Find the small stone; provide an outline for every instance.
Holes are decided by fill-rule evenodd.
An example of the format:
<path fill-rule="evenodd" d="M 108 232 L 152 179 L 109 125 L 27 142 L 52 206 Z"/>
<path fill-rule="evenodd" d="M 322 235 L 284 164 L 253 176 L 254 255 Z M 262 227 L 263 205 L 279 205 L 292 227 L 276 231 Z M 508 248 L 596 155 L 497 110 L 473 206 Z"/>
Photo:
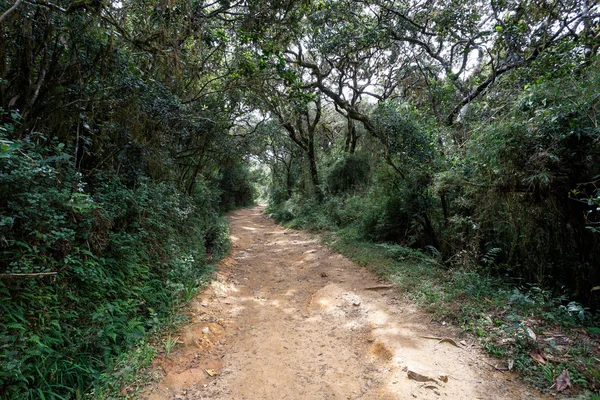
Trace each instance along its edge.
<path fill-rule="evenodd" d="M 416 381 L 421 382 L 435 381 L 435 379 L 430 377 L 408 369 L 407 374 L 408 378 Z"/>
<path fill-rule="evenodd" d="M 208 327 L 204 327 L 202 330 L 203 333 L 205 334 L 209 334 L 210 332 L 210 328 Z"/>

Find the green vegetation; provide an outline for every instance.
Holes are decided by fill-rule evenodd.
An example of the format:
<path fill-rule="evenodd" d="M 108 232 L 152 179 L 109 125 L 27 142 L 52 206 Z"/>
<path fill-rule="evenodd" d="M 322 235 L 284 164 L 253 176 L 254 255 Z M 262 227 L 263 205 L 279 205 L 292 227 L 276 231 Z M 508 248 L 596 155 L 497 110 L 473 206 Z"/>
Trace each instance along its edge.
<path fill-rule="evenodd" d="M 72 399 L 94 392 L 98 398 L 119 396 L 119 385 L 141 385 L 130 366 L 147 367 L 153 355 L 147 338 L 174 322 L 177 307 L 192 297 L 211 270 L 210 264 L 228 250 L 227 224 L 221 213 L 252 203 L 255 196 L 268 197 L 270 212 L 279 220 L 307 229 L 337 232 L 336 247 L 358 259 L 380 260 L 379 271 L 410 291 L 415 300 L 441 318 L 453 319 L 482 339 L 489 352 L 514 359 L 515 369 L 540 371 L 530 376 L 549 383 L 564 365 L 577 385 L 598 391 L 597 349 L 588 338 L 599 333 L 597 314 L 600 304 L 600 129 L 598 125 L 600 74 L 600 8 L 593 0 L 541 1 L 508 0 L 433 2 L 389 0 L 217 1 L 161 1 L 1 0 L 0 5 L 0 363 L 0 399 Z M 568 347 L 581 361 L 566 360 L 560 343 L 539 347 L 522 334 L 527 328 L 548 329 L 585 329 L 580 346 Z M 528 355 L 533 351 L 553 355 L 557 361 L 540 368 Z M 177 344 L 173 336 L 157 341 L 167 351 Z M 505 346 L 501 341 L 507 334 L 515 341 Z"/>
<path fill-rule="evenodd" d="M 159 30 L 165 37 L 179 35 L 179 29 L 157 14 L 147 20 L 141 12 L 143 4 L 108 5 L 60 1 L 51 3 L 24 2 L 8 13 L 7 2 L 0 2 L 0 36 L 0 192 L 0 399 L 76 399 L 94 390 L 96 398 L 119 396 L 119 382 L 136 385 L 135 371 L 149 365 L 154 352 L 147 342 L 177 321 L 179 306 L 193 297 L 200 284 L 210 278 L 211 264 L 229 250 L 228 226 L 222 212 L 251 203 L 253 194 L 238 147 L 242 141 L 228 134 L 232 121 L 240 115 L 237 103 L 219 90 L 220 81 L 208 86 L 220 56 L 213 48 L 181 55 L 176 63 L 161 42 L 150 38 Z M 206 63 L 201 70 L 185 71 L 180 67 L 204 58 Z M 188 102 L 181 96 L 185 90 L 204 96 L 201 102 Z"/>
<path fill-rule="evenodd" d="M 206 260 L 222 257 L 229 247 L 227 225 L 220 213 L 214 190 L 201 183 L 195 186 L 193 196 L 186 195 L 167 182 L 154 182 L 141 176 L 133 187 L 127 185 L 118 177 L 100 173 L 88 181 L 74 168 L 65 145 L 41 146 L 46 139 L 39 137 L 10 143 L 11 149 L 4 151 L 0 163 L 0 185 L 11 190 L 2 191 L 0 202 L 3 206 L 1 257 L 5 266 L 0 284 L 2 316 L 1 343 L 3 372 L 1 380 L 5 398 L 18 398 L 18 392 L 30 397 L 64 395 L 71 390 L 81 395 L 88 389 L 93 377 L 110 365 L 114 356 L 137 342 L 168 318 L 176 305 L 191 298 L 200 282 L 211 270 Z"/>

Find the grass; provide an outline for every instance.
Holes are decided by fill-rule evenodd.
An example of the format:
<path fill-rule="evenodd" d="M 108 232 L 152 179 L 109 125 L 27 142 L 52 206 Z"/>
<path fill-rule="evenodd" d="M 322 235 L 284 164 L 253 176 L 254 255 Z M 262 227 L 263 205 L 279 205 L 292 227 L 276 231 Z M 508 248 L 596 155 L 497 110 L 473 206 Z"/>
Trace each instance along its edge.
<path fill-rule="evenodd" d="M 394 245 L 383 245 L 361 240 L 357 234 L 350 229 L 343 229 L 336 232 L 327 232 L 322 235 L 329 246 L 397 286 L 422 309 L 432 314 L 433 320 L 456 324 L 476 338 L 490 355 L 499 359 L 499 363 L 507 364 L 509 359 L 514 360 L 514 368 L 525 380 L 541 390 L 551 392 L 557 376 L 565 369 L 569 371 L 573 387 L 560 395 L 581 396 L 577 398 L 598 398 L 600 387 L 600 344 L 597 318 L 593 318 L 589 311 L 563 297 L 556 297 L 550 292 L 535 286 L 517 287 L 494 277 L 459 268 L 449 269 L 442 266 L 438 261 L 419 251 Z M 541 354 L 546 361 L 545 365 L 533 359 L 531 354 Z"/>
<path fill-rule="evenodd" d="M 170 332 L 164 340 L 163 338 L 163 344 L 166 355 L 169 356 L 173 348 L 175 347 L 179 340 L 179 337 L 172 337 L 171 333 Z"/>
<path fill-rule="evenodd" d="M 152 362 L 157 352 L 156 348 L 146 341 L 140 341 L 135 347 L 128 352 L 124 353 L 119 357 L 112 370 L 101 375 L 95 388 L 88 394 L 87 398 L 105 400 L 124 399 L 135 398 L 139 391 L 158 378 L 158 373 L 152 370 Z"/>
<path fill-rule="evenodd" d="M 171 313 L 157 323 L 155 329 L 128 351 L 121 354 L 111 369 L 100 376 L 93 390 L 86 395 L 87 399 L 105 400 L 135 399 L 139 397 L 139 393 L 150 384 L 157 381 L 161 376 L 161 372 L 152 367 L 152 363 L 157 355 L 162 351 L 169 356 L 179 341 L 179 337 L 173 334 L 183 324 L 189 320 L 186 315 L 188 308 L 188 303 L 211 281 L 215 268 L 212 264 L 207 266 L 204 274 L 199 280 L 199 286 L 185 290 L 183 300 L 174 306 Z M 211 261 L 218 261 L 214 257 Z"/>

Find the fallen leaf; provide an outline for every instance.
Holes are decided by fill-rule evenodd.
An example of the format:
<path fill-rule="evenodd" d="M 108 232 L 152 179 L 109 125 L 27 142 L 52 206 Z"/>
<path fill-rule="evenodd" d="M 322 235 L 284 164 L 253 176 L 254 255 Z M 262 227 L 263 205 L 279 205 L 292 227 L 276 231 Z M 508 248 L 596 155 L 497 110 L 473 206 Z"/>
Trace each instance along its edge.
<path fill-rule="evenodd" d="M 508 361 L 508 367 L 509 371 L 512 370 L 512 369 L 514 365 L 514 360 L 511 358 L 509 358 Z"/>
<path fill-rule="evenodd" d="M 538 353 L 533 351 L 529 353 L 530 357 L 544 365 L 546 364 L 546 360 Z"/>
<path fill-rule="evenodd" d="M 216 370 L 212 369 L 205 369 L 205 372 L 211 377 L 218 375 L 218 372 Z"/>
<path fill-rule="evenodd" d="M 492 303 L 492 301 L 486 297 L 483 298 L 487 301 L 487 302 Z"/>
<path fill-rule="evenodd" d="M 464 341 L 460 341 L 460 344 L 466 347 L 467 346 L 467 342 L 463 340 Z"/>
<path fill-rule="evenodd" d="M 437 343 L 449 343 L 456 347 L 459 347 L 455 341 L 453 339 L 449 338 L 443 338 Z"/>
<path fill-rule="evenodd" d="M 556 379 L 556 389 L 559 393 L 560 392 L 564 390 L 568 387 L 570 386 L 570 376 L 569 371 L 565 369 Z"/>
<path fill-rule="evenodd" d="M 538 340 L 537 339 L 537 337 L 533 330 L 531 328 L 527 327 L 526 330 L 529 337 L 534 341 Z"/>
<path fill-rule="evenodd" d="M 600 290 L 600 286 L 596 286 L 592 288 L 591 291 L 595 291 Z"/>

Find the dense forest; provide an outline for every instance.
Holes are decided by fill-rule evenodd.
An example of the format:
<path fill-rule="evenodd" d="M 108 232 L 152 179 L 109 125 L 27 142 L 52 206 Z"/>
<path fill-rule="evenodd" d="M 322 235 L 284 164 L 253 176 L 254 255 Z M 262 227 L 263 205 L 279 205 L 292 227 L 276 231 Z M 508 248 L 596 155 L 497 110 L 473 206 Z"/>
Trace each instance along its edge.
<path fill-rule="evenodd" d="M 0 399 L 52 399 L 83 398 L 122 352 L 170 318 L 178 305 L 190 299 L 212 270 L 211 263 L 228 252 L 229 240 L 225 212 L 265 198 L 274 217 L 312 230 L 339 230 L 369 242 L 393 244 L 420 250 L 447 268 L 461 268 L 524 285 L 536 285 L 555 292 L 590 319 L 600 305 L 600 58 L 600 8 L 594 0 L 359 0 L 122 0 L 0 0 Z"/>

